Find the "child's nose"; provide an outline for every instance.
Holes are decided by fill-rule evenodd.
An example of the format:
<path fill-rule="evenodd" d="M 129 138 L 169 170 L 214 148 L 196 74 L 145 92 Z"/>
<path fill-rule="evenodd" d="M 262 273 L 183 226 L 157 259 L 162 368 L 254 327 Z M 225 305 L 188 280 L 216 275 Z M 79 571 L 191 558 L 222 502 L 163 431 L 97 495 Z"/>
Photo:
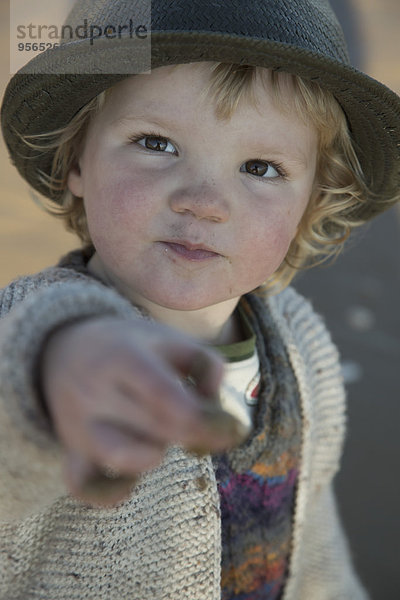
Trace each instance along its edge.
<path fill-rule="evenodd" d="M 230 211 L 229 204 L 223 192 L 219 187 L 217 190 L 217 185 L 211 182 L 201 184 L 187 185 L 174 190 L 169 197 L 169 205 L 174 212 L 191 214 L 197 219 L 204 219 L 216 222 L 225 222 L 229 219 Z"/>

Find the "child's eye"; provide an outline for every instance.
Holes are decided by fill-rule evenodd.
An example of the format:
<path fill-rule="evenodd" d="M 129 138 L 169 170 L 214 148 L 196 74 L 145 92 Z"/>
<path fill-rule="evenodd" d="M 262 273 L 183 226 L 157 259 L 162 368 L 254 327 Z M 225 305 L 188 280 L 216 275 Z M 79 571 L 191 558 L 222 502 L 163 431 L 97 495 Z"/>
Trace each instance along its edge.
<path fill-rule="evenodd" d="M 256 176 L 260 178 L 270 179 L 274 179 L 280 177 L 286 177 L 280 165 L 274 164 L 275 163 L 259 160 L 252 160 L 246 162 L 240 170 Z"/>
<path fill-rule="evenodd" d="M 135 142 L 149 150 L 162 153 L 164 152 L 176 154 L 177 152 L 172 143 L 166 138 L 158 135 L 148 134 L 142 133 L 130 139 L 131 142 Z"/>

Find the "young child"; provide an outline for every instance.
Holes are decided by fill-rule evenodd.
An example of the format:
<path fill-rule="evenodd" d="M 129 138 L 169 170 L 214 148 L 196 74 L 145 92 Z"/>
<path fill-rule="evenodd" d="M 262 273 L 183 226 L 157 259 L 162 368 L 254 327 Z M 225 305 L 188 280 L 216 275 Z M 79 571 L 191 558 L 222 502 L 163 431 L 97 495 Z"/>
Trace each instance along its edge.
<path fill-rule="evenodd" d="M 351 231 L 398 200 L 400 100 L 385 87 L 348 66 L 341 32 L 327 2 L 313 0 L 230 2 L 156 1 L 152 2 L 152 73 L 126 74 L 132 40 L 104 36 L 91 46 L 87 40 L 70 41 L 39 56 L 10 81 L 2 106 L 2 128 L 12 159 L 26 181 L 53 202 L 54 210 L 80 238 L 84 247 L 63 258 L 57 266 L 12 282 L 0 295 L 0 521 L 0 598 L 10 600 L 224 599 L 355 600 L 368 598 L 354 571 L 333 498 L 332 479 L 338 468 L 344 433 L 344 395 L 337 353 L 324 326 L 309 304 L 288 286 L 297 269 L 338 252 Z M 74 26 L 86 19 L 103 27 L 130 19 L 134 2 L 82 0 L 73 12 Z M 60 62 L 70 64 L 75 74 L 57 74 Z M 91 60 L 95 75 L 83 70 Z"/>

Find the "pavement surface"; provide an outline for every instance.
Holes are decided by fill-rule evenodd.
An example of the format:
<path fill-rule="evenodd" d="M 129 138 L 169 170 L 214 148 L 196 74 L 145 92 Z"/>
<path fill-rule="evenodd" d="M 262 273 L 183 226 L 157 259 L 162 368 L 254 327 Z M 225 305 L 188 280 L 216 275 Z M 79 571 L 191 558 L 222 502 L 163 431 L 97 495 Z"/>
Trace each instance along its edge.
<path fill-rule="evenodd" d="M 323 315 L 342 356 L 343 371 L 347 382 L 349 424 L 342 469 L 337 479 L 336 487 L 341 513 L 349 538 L 357 569 L 373 600 L 400 600 L 400 486 L 399 482 L 400 448 L 400 211 L 393 209 L 378 218 L 352 241 L 336 265 L 307 272 L 298 278 L 294 286 L 311 299 L 317 311 Z M 61 254 L 77 246 L 75 237 L 63 231 L 61 224 L 38 208 L 32 200 L 27 187 L 9 163 L 4 143 L 0 139 L 0 178 L 2 189 L 0 204 L 0 286 L 5 285 L 14 277 L 36 271 L 55 262 Z M 400 0 L 353 0 L 358 12 L 355 19 L 348 14 L 349 0 L 335 0 L 334 4 L 350 37 L 352 56 L 358 65 L 362 64 L 365 71 L 400 93 Z M 0 0 L 0 97 L 9 78 L 9 2 Z"/>

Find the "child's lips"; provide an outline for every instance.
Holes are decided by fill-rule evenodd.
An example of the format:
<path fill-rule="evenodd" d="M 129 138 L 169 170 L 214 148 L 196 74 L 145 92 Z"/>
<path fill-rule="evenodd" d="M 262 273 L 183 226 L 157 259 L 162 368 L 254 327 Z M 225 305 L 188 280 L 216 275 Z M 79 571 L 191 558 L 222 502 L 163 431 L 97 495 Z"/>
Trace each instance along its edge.
<path fill-rule="evenodd" d="M 184 241 L 165 241 L 161 242 L 164 247 L 166 253 L 170 252 L 181 257 L 181 258 L 193 261 L 203 261 L 217 258 L 221 256 L 220 254 L 210 249 L 206 246 L 199 244 L 194 244 Z"/>

